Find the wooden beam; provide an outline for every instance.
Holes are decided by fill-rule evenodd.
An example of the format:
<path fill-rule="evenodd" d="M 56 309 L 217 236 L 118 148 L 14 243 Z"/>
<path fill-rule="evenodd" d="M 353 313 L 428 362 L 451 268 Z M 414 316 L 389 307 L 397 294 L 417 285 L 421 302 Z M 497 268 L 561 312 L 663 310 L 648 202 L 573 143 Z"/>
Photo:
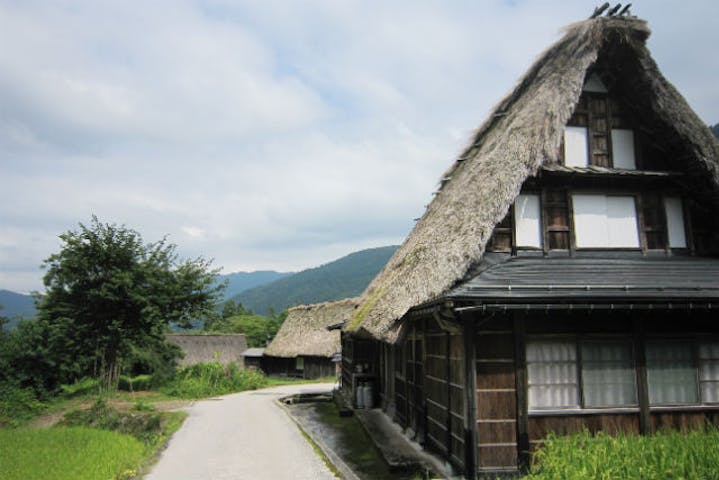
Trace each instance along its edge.
<path fill-rule="evenodd" d="M 474 314 L 464 315 L 463 323 L 464 329 L 463 335 L 464 339 L 465 399 L 466 410 L 465 415 L 465 435 L 464 439 L 465 451 L 465 478 L 473 480 L 477 479 L 478 451 L 477 447 L 478 441 L 477 437 L 476 392 L 477 387 L 476 380 L 476 342 L 475 335 Z"/>
<path fill-rule="evenodd" d="M 644 318 L 635 316 L 633 319 L 633 329 L 636 361 L 637 389 L 637 398 L 639 406 L 639 430 L 642 435 L 646 435 L 651 433 L 648 387 L 645 348 L 645 333 Z"/>
<path fill-rule="evenodd" d="M 526 332 L 525 317 L 523 313 L 519 312 L 514 312 L 513 324 L 515 344 L 515 371 L 517 414 L 516 430 L 518 455 L 518 467 L 522 470 L 526 470 L 529 466 L 530 455 L 528 415 L 527 380 L 526 365 Z"/>

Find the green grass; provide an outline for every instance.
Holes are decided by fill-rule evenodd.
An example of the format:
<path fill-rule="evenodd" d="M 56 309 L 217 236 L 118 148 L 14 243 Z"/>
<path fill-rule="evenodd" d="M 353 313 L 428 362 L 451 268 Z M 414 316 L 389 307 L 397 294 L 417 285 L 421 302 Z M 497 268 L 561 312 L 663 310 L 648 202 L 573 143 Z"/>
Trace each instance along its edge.
<path fill-rule="evenodd" d="M 3 480 L 103 480 L 132 478 L 146 457 L 147 447 L 133 436 L 82 427 L 66 427 L 42 430 L 26 429 L 14 429 L 0 430 L 0 465 Z"/>
<path fill-rule="evenodd" d="M 524 480 L 576 479 L 617 480 L 641 479 L 652 480 L 707 480 L 719 478 L 719 431 L 713 427 L 702 430 L 684 432 L 672 431 L 662 432 L 651 436 L 611 435 L 600 433 L 593 435 L 587 432 L 565 437 L 550 436 L 544 446 L 535 453 L 531 473 Z"/>
<path fill-rule="evenodd" d="M 227 365 L 212 363 L 203 363 L 180 368 L 171 380 L 164 386 L 160 390 L 166 394 L 178 398 L 197 399 L 249 390 L 253 390 L 267 386 L 267 380 L 263 373 L 253 369 L 242 370 L 234 363 Z"/>

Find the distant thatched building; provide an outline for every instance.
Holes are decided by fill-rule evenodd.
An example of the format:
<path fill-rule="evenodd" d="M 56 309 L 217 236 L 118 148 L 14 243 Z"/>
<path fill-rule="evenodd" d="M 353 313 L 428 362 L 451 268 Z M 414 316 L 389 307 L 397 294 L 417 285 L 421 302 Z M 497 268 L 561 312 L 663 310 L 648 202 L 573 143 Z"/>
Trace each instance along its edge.
<path fill-rule="evenodd" d="M 479 472 L 516 470 L 549 432 L 570 433 L 584 429 L 646 433 L 667 427 L 696 426 L 719 421 L 719 328 L 714 310 L 719 303 L 719 143 L 675 88 L 661 74 L 645 45 L 650 32 L 645 22 L 629 16 L 609 16 L 576 23 L 543 54 L 473 136 L 469 145 L 443 176 L 437 194 L 406 240 L 362 295 L 358 309 L 344 329 L 345 343 L 366 357 L 358 362 L 350 357 L 345 365 L 364 364 L 365 374 L 375 378 L 383 408 L 428 449 L 434 451 L 471 479 Z"/>
<path fill-rule="evenodd" d="M 335 375 L 335 364 L 332 360 L 334 355 L 340 351 L 340 330 L 329 331 L 326 327 L 348 320 L 356 306 L 356 299 L 346 299 L 340 301 L 294 307 L 289 309 L 287 317 L 278 333 L 266 349 L 262 360 L 263 370 L 269 375 L 285 375 L 312 378 Z"/>
<path fill-rule="evenodd" d="M 183 350 L 184 357 L 178 361 L 178 365 L 185 366 L 199 363 L 214 362 L 219 362 L 225 364 L 233 362 L 237 363 L 241 368 L 244 366 L 243 354 L 247 348 L 247 344 L 244 334 L 169 334 L 165 336 L 168 341 L 177 345 Z"/>

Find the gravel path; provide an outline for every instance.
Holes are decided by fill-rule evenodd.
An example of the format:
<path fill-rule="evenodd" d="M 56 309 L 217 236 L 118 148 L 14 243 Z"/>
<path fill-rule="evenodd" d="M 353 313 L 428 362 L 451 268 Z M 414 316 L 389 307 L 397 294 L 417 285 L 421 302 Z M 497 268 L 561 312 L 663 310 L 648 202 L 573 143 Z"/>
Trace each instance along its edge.
<path fill-rule="evenodd" d="M 278 387 L 264 390 L 246 392 L 198 402 L 189 409 L 189 416 L 179 431 L 175 434 L 158 462 L 143 479 L 148 480 L 260 480 L 266 479 L 319 480 L 336 479 L 282 408 L 275 404 L 275 400 L 284 396 L 304 392 L 331 391 L 333 384 L 307 384 Z"/>

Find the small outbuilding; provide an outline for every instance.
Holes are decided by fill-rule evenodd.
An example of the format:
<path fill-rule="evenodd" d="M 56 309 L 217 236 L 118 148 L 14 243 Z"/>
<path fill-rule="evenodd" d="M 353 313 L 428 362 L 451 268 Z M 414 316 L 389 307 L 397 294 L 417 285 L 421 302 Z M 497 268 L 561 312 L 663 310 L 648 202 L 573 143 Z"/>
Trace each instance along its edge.
<path fill-rule="evenodd" d="M 265 348 L 248 348 L 243 354 L 245 368 L 253 368 L 258 370 L 262 370 L 262 361 L 264 354 Z"/>
<path fill-rule="evenodd" d="M 265 350 L 262 365 L 266 374 L 298 377 L 311 379 L 336 375 L 336 363 L 332 360 L 340 350 L 340 330 L 327 330 L 327 327 L 347 320 L 352 314 L 357 304 L 356 298 L 311 305 L 304 305 L 291 308 L 285 321 L 275 337 Z"/>

